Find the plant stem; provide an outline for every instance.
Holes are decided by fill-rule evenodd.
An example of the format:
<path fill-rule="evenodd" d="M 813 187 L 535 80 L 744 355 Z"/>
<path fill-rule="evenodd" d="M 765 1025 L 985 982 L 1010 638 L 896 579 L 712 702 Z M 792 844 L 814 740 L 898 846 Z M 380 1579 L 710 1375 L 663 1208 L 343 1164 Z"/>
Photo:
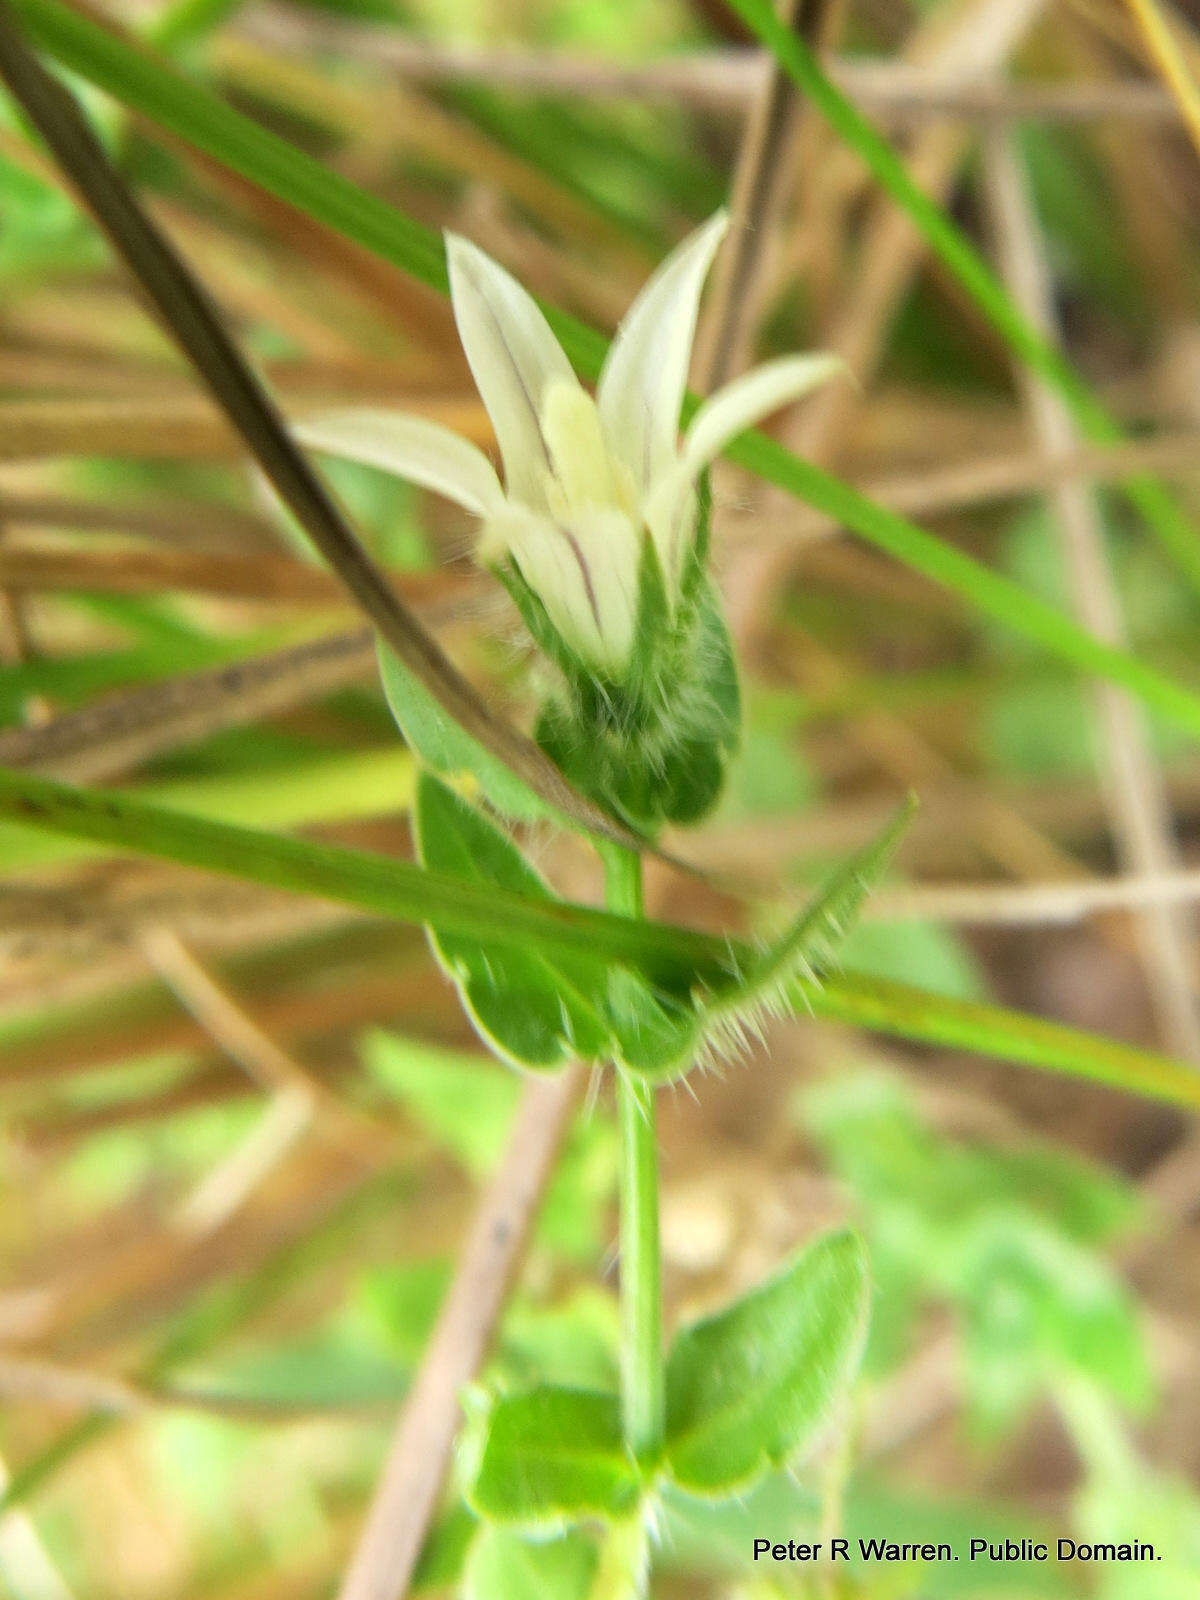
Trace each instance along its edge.
<path fill-rule="evenodd" d="M 617 1089 L 621 1146 L 620 1218 L 620 1286 L 622 1313 L 622 1407 L 626 1442 L 637 1458 L 650 1461 L 661 1451 L 664 1426 L 664 1380 L 662 1342 L 661 1280 L 655 1100 L 653 1088 L 639 1077 L 618 1068 Z M 637 919 L 643 915 L 641 862 L 638 855 L 615 846 L 604 851 L 608 908 Z"/>

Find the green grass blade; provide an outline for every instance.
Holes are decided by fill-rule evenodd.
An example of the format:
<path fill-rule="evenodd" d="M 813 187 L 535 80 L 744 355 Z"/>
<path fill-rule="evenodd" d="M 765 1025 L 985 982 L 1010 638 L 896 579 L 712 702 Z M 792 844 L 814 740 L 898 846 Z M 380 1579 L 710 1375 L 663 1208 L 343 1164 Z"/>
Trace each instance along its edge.
<path fill-rule="evenodd" d="M 326 752 L 282 766 L 268 764 L 247 771 L 209 772 L 153 782 L 131 797 L 183 815 L 251 825 L 258 829 L 289 829 L 362 818 L 375 818 L 409 808 L 414 786 L 414 765 L 410 752 L 398 743 L 375 749 Z M 76 861 L 105 852 L 102 844 L 50 834 L 44 830 L 0 821 L 0 872 L 12 872 Z"/>
<path fill-rule="evenodd" d="M 597 961 L 623 961 L 665 981 L 720 984 L 754 960 L 746 945 L 667 924 L 632 920 L 570 904 L 535 902 L 488 887 L 485 891 L 428 872 L 406 861 L 174 813 L 118 793 L 85 791 L 30 774 L 0 768 L 0 817 L 296 892 L 314 894 L 400 921 L 437 924 L 469 934 L 561 955 L 566 948 Z M 1001 1008 L 958 1002 L 891 982 L 847 976 L 795 985 L 798 1003 L 817 1015 L 944 1046 L 948 1045 L 1087 1079 L 1191 1109 L 1200 1108 L 1200 1074 L 1169 1058 Z"/>
<path fill-rule="evenodd" d="M 1098 444 L 1121 441 L 1122 430 L 1060 351 L 1043 338 L 1006 291 L 987 263 L 945 211 L 915 183 L 895 150 L 824 73 L 810 47 L 797 32 L 785 25 L 767 0 L 729 0 L 733 7 L 832 127 L 860 156 L 877 180 L 912 219 L 935 254 L 953 274 L 1012 349 L 1063 396 L 1084 433 Z M 1126 479 L 1121 488 L 1195 589 L 1200 592 L 1200 540 L 1183 510 L 1160 482 L 1145 473 Z"/>
<path fill-rule="evenodd" d="M 448 290 L 442 242 L 433 232 L 336 174 L 170 68 L 54 0 L 10 0 L 36 42 L 72 70 L 235 171 L 443 293 Z M 1035 640 L 1061 659 L 1122 685 L 1169 719 L 1200 737 L 1200 698 L 1125 652 L 1106 646 L 1051 606 L 911 522 L 882 507 L 761 434 L 746 434 L 728 450 L 731 458 L 831 516 L 878 547 L 956 593 L 980 611 Z M 597 374 L 607 346 L 603 337 L 574 318 L 547 306 L 548 315 L 570 358 L 585 375 Z"/>
<path fill-rule="evenodd" d="M 604 962 L 625 961 L 674 986 L 694 980 L 719 982 L 729 977 L 733 961 L 724 942 L 680 928 L 632 919 L 563 902 L 540 901 L 433 872 L 406 861 L 186 814 L 115 791 L 85 790 L 22 771 L 0 768 L 0 818 L 293 891 L 320 896 L 378 914 L 488 941 Z"/>
<path fill-rule="evenodd" d="M 889 980 L 846 974 L 800 987 L 802 1003 L 818 1016 L 935 1045 L 965 1050 L 1082 1079 L 1193 1109 L 1200 1108 L 1200 1072 L 1160 1055 L 1025 1014 L 990 1005 L 951 999 Z"/>
<path fill-rule="evenodd" d="M 1107 645 L 1022 586 L 987 567 L 907 519 L 879 505 L 766 436 L 748 432 L 727 451 L 729 457 L 830 515 L 909 567 L 961 596 L 979 611 L 1037 642 L 1053 655 L 1126 688 L 1146 704 L 1192 734 L 1200 736 L 1200 697 L 1132 654 Z"/>

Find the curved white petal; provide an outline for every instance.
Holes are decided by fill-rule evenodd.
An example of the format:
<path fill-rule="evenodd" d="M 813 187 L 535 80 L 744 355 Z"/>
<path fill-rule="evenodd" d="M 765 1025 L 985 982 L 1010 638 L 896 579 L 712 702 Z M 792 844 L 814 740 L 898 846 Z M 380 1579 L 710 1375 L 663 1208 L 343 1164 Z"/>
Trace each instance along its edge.
<path fill-rule="evenodd" d="M 656 271 L 632 305 L 615 336 L 599 380 L 597 399 L 611 453 L 630 470 L 638 493 L 644 493 L 674 455 L 702 287 L 714 254 L 728 226 L 728 214 L 722 210 L 681 244 Z"/>
<path fill-rule="evenodd" d="M 834 354 L 809 354 L 782 358 L 761 365 L 717 391 L 697 411 L 685 434 L 679 460 L 690 484 L 707 465 L 711 463 L 734 437 L 785 405 L 795 401 L 846 369 L 842 360 Z"/>
<path fill-rule="evenodd" d="M 546 509 L 545 478 L 553 468 L 540 427 L 546 387 L 553 381 L 578 385 L 577 377 L 535 301 L 504 268 L 467 240 L 448 232 L 445 237 L 452 305 L 461 341 L 482 400 L 493 424 L 504 465 L 507 495 L 540 511 Z"/>
<path fill-rule="evenodd" d="M 513 556 L 524 577 L 542 601 L 556 630 L 577 653 L 597 667 L 617 671 L 625 664 L 632 649 L 637 609 L 641 535 L 631 518 L 612 508 L 588 508 L 563 521 L 530 513 L 514 505 L 487 523 L 482 547 L 487 559 L 494 559 L 505 551 Z"/>
<path fill-rule="evenodd" d="M 542 415 L 542 430 L 554 467 L 557 491 L 552 490 L 547 493 L 552 503 L 559 498 L 566 507 L 613 506 L 618 503 L 618 488 L 612 462 L 603 434 L 596 403 L 590 395 L 578 385 L 565 385 L 555 381 L 548 385 Z"/>
<path fill-rule="evenodd" d="M 654 540 L 665 574 L 677 581 L 690 532 L 696 479 L 733 438 L 782 406 L 797 399 L 845 369 L 838 356 L 819 354 L 780 358 L 760 366 L 722 388 L 699 408 L 683 439 L 679 455 L 655 478 L 643 503 L 642 516 Z"/>
<path fill-rule="evenodd" d="M 503 491 L 490 461 L 474 444 L 436 423 L 403 413 L 365 408 L 349 408 L 309 418 L 293 426 L 294 437 L 309 448 L 385 470 L 443 495 L 483 518 L 493 513 L 503 503 Z"/>

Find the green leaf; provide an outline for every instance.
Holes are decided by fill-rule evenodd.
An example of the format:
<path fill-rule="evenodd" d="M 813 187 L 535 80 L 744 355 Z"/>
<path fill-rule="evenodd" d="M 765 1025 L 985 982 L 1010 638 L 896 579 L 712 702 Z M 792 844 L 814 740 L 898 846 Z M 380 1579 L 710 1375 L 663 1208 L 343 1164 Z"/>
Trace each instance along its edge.
<path fill-rule="evenodd" d="M 215 32 L 243 6 L 246 0 L 174 0 L 159 12 L 147 30 L 147 39 L 165 53 L 170 54 L 192 47 Z"/>
<path fill-rule="evenodd" d="M 65 66 L 247 178 L 443 293 L 448 291 L 442 243 L 431 231 L 306 155 L 214 96 L 55 0 L 11 0 L 33 38 Z M 1055 608 L 909 521 L 874 502 L 762 434 L 749 431 L 728 447 L 728 457 L 808 503 L 1059 657 L 1125 687 L 1194 735 L 1200 737 L 1200 696 L 1159 673 L 1129 653 L 1103 644 Z M 892 151 L 827 80 L 793 32 L 782 27 L 762 0 L 735 0 L 742 12 L 818 104 L 896 193 L 977 299 L 993 279 L 961 234 L 913 184 Z M 1200 544 L 1160 484 L 1143 476 L 1127 486 L 1182 566 L 1194 574 L 1200 570 Z M 586 376 L 598 374 L 607 344 L 594 330 L 549 306 L 546 313 L 567 354 Z M 1060 357 L 1034 339 L 1062 377 L 1063 372 L 1094 408 L 1098 406 Z M 1097 419 L 1091 436 L 1113 439 Z M 1033 346 L 1016 346 L 1031 361 Z M 693 398 L 684 407 L 688 417 L 698 404 Z"/>
<path fill-rule="evenodd" d="M 402 860 L 173 812 L 120 792 L 85 790 L 25 772 L 0 768 L 0 815 L 32 828 L 75 837 L 295 892 L 321 896 L 365 911 L 409 923 L 431 923 L 482 939 L 531 948 L 555 957 L 565 951 L 603 967 L 616 962 L 646 976 L 657 992 L 684 993 L 697 984 L 711 991 L 751 964 L 754 955 L 746 944 L 677 926 L 627 918 L 562 902 L 541 901 L 429 872 Z M 1104 1084 L 1192 1110 L 1200 1109 L 1200 1073 L 1173 1059 L 1028 1014 L 952 999 L 886 980 L 844 974 L 795 984 L 795 1002 L 815 1015 L 940 1046 L 947 1045 Z"/>
<path fill-rule="evenodd" d="M 801 912 L 786 931 L 752 959 L 734 981 L 723 984 L 701 999 L 702 1025 L 717 1050 L 728 1040 L 737 1048 L 759 1013 L 793 1008 L 797 997 L 793 981 L 799 973 L 805 985 L 804 995 L 822 985 L 824 972 L 835 958 L 839 946 L 885 868 L 916 807 L 911 797 L 879 834 L 833 874 L 826 886 Z"/>
<path fill-rule="evenodd" d="M 635 1462 L 623 1442 L 619 1401 L 615 1395 L 585 1390 L 543 1386 L 521 1394 L 497 1398 L 486 1416 L 468 1498 L 479 1515 L 487 1520 L 535 1530 L 559 1529 L 586 1519 L 616 1520 L 631 1514 L 643 1490 Z"/>
<path fill-rule="evenodd" d="M 976 1229 L 961 1289 L 969 1407 L 975 1424 L 985 1435 L 1007 1430 L 1038 1393 L 1053 1392 L 1064 1371 L 1084 1377 L 1124 1405 L 1144 1410 L 1154 1387 L 1135 1300 L 1105 1259 L 1070 1243 L 1053 1228 L 1031 1217 L 997 1211 Z"/>
<path fill-rule="evenodd" d="M 552 954 L 441 933 L 434 925 L 430 935 L 439 962 L 455 984 L 477 1030 L 488 1045 L 509 1062 L 538 1069 L 554 1068 L 572 1057 L 586 1060 L 612 1058 L 636 1071 L 663 1076 L 687 1064 L 697 1034 L 698 1014 L 685 990 L 677 1000 L 656 991 L 641 974 L 628 968 L 572 959 L 568 952 Z M 418 778 L 415 815 L 418 848 L 425 865 L 470 883 L 492 885 L 551 905 L 555 897 L 512 842 L 478 811 L 427 773 Z"/>
<path fill-rule="evenodd" d="M 1134 1192 L 1112 1175 L 1048 1147 L 1014 1151 L 949 1138 L 925 1124 L 910 1093 L 896 1078 L 875 1072 L 833 1077 L 804 1095 L 806 1119 L 838 1179 L 855 1193 L 870 1242 L 875 1293 L 869 1359 L 884 1367 L 901 1356 L 909 1327 L 931 1300 L 954 1306 L 963 1333 L 971 1413 L 981 1430 L 994 1434 L 1010 1426 L 1034 1397 L 1056 1388 L 1065 1373 L 1083 1373 L 1130 1404 L 1145 1401 L 1149 1382 L 1144 1348 L 1131 1299 L 1111 1267 L 1094 1249 L 1133 1219 Z"/>
<path fill-rule="evenodd" d="M 410 1371 L 416 1368 L 432 1331 L 451 1276 L 451 1262 L 436 1257 L 368 1268 L 362 1275 L 357 1287 L 357 1310 L 373 1343 Z"/>
<path fill-rule="evenodd" d="M 533 1541 L 500 1526 L 482 1528 L 472 1545 L 464 1571 L 463 1600 L 589 1600 L 598 1562 L 598 1552 L 593 1541 L 574 1531 L 549 1540 Z"/>
<path fill-rule="evenodd" d="M 544 802 L 506 766 L 449 717 L 429 691 L 382 643 L 378 651 L 381 677 L 388 704 L 407 744 L 431 771 L 459 786 L 466 779 L 474 779 L 490 804 L 503 815 L 519 820 L 543 819 L 552 814 Z"/>
<path fill-rule="evenodd" d="M 497 1368 L 500 1388 L 520 1392 L 538 1383 L 573 1389 L 612 1391 L 618 1387 L 620 1332 L 619 1303 L 613 1291 L 584 1283 L 564 1300 L 550 1303 L 517 1299 L 505 1313 L 501 1350 Z M 586 1265 L 590 1272 L 607 1244 L 607 1238 L 595 1248 Z"/>
<path fill-rule="evenodd" d="M 984 1002 L 988 995 L 987 982 L 981 964 L 963 934 L 946 923 L 923 921 L 875 921 L 857 922 L 838 952 L 841 969 L 912 984 L 953 999 Z"/>
<path fill-rule="evenodd" d="M 868 1304 L 867 1263 L 860 1239 L 846 1231 L 821 1237 L 767 1283 L 716 1315 L 679 1333 L 667 1362 L 666 1466 L 674 1482 L 693 1492 L 724 1496 L 753 1482 L 770 1468 L 793 1461 L 814 1438 L 855 1376 L 864 1347 Z"/>
<path fill-rule="evenodd" d="M 168 809 L 268 828 L 294 828 L 383 816 L 408 809 L 414 788 L 414 768 L 410 752 L 398 746 L 353 750 L 298 759 L 288 755 L 276 765 L 267 760 L 272 750 L 269 737 L 260 726 L 253 730 L 257 758 L 248 771 L 206 771 L 154 780 L 137 792 L 149 802 Z M 0 828 L 0 869 L 14 871 L 83 859 L 97 853 L 85 845 L 57 840 L 38 830 L 6 824 Z"/>
<path fill-rule="evenodd" d="M 573 1057 L 589 1060 L 605 1055 L 609 1034 L 591 1002 L 573 983 L 569 957 L 552 962 L 534 951 L 446 932 L 431 923 L 429 936 L 440 965 L 457 987 L 464 1006 L 481 1036 L 498 1055 L 517 1065 L 540 1069 L 555 1068 Z M 421 862 L 436 871 L 482 886 L 497 886 L 533 900 L 553 901 L 549 890 L 513 843 L 476 810 L 429 773 L 418 777 L 415 811 L 416 839 Z M 585 989 L 596 987 L 596 968 L 580 967 Z"/>

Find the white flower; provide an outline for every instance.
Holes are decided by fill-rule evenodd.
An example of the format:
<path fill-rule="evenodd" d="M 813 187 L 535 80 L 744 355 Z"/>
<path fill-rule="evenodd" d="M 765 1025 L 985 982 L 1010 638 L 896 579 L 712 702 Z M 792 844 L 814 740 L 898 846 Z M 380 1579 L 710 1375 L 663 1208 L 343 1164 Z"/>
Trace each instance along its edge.
<path fill-rule="evenodd" d="M 673 602 L 694 528 L 696 479 L 734 436 L 830 377 L 839 367 L 834 357 L 810 354 L 771 361 L 728 385 L 701 406 L 680 442 L 678 430 L 702 286 L 729 219 L 721 211 L 669 255 L 637 297 L 610 347 L 594 398 L 583 388 L 536 303 L 509 273 L 461 236 L 445 235 L 452 304 L 463 347 L 495 432 L 504 469 L 504 488 L 483 452 L 442 426 L 403 413 L 354 408 L 310 419 L 295 429 L 298 438 L 313 448 L 385 469 L 455 500 L 482 521 L 479 556 L 489 563 L 511 556 L 565 641 L 597 670 L 618 671 L 629 658 L 636 624 L 642 539 L 647 532 L 654 542 Z"/>

